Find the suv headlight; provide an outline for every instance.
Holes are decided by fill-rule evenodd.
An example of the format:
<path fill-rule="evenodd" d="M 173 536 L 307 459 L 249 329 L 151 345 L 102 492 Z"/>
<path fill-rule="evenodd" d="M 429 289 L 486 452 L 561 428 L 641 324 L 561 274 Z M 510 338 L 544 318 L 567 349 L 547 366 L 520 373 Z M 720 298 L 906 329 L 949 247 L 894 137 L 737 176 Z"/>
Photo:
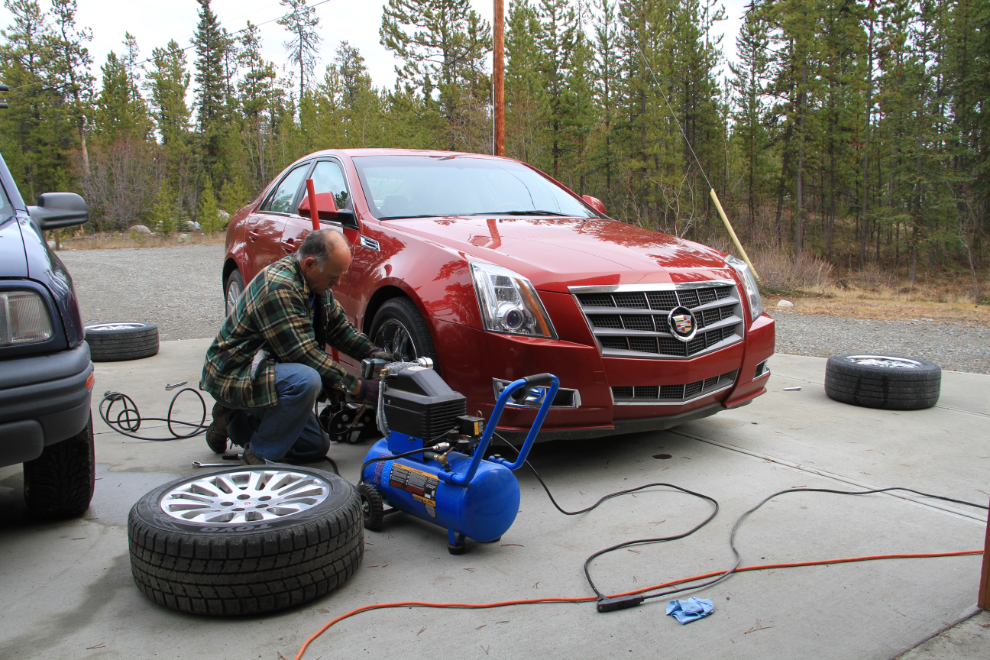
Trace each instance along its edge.
<path fill-rule="evenodd" d="M 743 282 L 753 323 L 763 312 L 763 304 L 756 279 L 749 267 L 744 261 L 728 255 L 725 259 L 726 263 L 734 268 Z"/>
<path fill-rule="evenodd" d="M 471 272 L 478 298 L 485 329 L 493 332 L 550 338 L 556 339 L 557 335 L 546 311 L 537 295 L 534 287 L 528 279 L 506 268 L 486 263 L 471 262 Z"/>
<path fill-rule="evenodd" d="M 53 336 L 52 324 L 44 300 L 36 293 L 29 291 L 0 292 L 0 347 L 45 342 Z"/>

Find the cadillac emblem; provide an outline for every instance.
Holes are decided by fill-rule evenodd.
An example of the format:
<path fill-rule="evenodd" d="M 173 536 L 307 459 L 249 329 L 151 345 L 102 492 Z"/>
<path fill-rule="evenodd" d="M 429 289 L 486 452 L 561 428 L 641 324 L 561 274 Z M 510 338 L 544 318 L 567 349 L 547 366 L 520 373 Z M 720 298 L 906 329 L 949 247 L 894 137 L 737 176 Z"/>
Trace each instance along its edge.
<path fill-rule="evenodd" d="M 693 313 L 688 309 L 684 307 L 678 307 L 670 311 L 668 318 L 668 324 L 674 337 L 683 342 L 687 342 L 695 337 L 697 330 L 697 322 Z"/>

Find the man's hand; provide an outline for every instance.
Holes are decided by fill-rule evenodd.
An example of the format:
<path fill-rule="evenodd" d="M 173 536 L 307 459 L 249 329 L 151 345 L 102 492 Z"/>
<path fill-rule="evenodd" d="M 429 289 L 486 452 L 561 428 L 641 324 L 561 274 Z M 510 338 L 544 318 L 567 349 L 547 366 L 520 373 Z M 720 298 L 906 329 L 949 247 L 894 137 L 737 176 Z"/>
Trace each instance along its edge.
<path fill-rule="evenodd" d="M 385 360 L 390 362 L 394 362 L 395 360 L 394 356 L 386 351 L 385 349 L 376 347 L 371 352 L 369 355 L 369 358 L 376 359 L 380 359 Z"/>
<path fill-rule="evenodd" d="M 377 405 L 380 387 L 380 382 L 377 380 L 359 378 L 356 387 L 351 393 L 352 397 L 355 402 L 373 406 Z"/>

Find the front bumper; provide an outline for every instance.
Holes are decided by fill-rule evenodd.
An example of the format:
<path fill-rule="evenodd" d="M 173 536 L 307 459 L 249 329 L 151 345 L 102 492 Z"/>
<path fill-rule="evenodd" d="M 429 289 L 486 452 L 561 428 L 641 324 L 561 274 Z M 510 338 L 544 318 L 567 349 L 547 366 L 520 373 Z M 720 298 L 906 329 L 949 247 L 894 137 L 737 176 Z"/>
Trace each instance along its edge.
<path fill-rule="evenodd" d="M 47 355 L 27 357 L 0 362 L 0 467 L 25 462 L 40 456 L 45 447 L 77 435 L 85 428 L 90 416 L 93 366 L 87 344 L 83 342 L 75 348 Z"/>
<path fill-rule="evenodd" d="M 494 404 L 492 383 L 499 380 L 508 381 L 536 373 L 549 372 L 558 376 L 562 387 L 578 391 L 579 405 L 550 408 L 537 441 L 592 438 L 646 431 L 659 431 L 746 404 L 765 392 L 769 372 L 755 372 L 774 352 L 774 321 L 764 314 L 748 328 L 744 340 L 723 349 L 694 358 L 680 360 L 603 357 L 596 347 L 571 341 L 530 338 L 488 333 L 440 322 L 439 345 L 443 346 L 444 376 L 453 389 L 467 396 L 469 414 L 490 417 Z M 638 401 L 623 401 L 613 396 L 613 387 L 634 388 L 694 384 L 715 382 L 681 401 L 645 403 Z M 499 422 L 500 434 L 512 439 L 525 435 L 535 418 L 535 410 L 507 406 Z M 479 358 L 477 346 L 484 345 L 487 360 Z M 727 386 L 720 376 L 734 374 Z"/>

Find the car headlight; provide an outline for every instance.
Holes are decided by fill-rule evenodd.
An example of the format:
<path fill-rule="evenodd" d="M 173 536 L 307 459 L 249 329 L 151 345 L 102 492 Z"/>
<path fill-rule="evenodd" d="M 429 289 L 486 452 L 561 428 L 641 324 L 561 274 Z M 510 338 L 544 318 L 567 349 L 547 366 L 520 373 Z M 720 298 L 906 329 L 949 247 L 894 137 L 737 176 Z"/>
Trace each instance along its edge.
<path fill-rule="evenodd" d="M 753 322 L 763 313 L 763 304 L 756 279 L 749 267 L 744 261 L 728 255 L 725 259 L 726 263 L 734 268 L 743 282 Z"/>
<path fill-rule="evenodd" d="M 557 335 L 547 313 L 540 300 L 531 282 L 526 278 L 506 268 L 486 263 L 471 262 L 471 271 L 478 297 L 483 321 L 486 330 L 495 332 L 557 339 Z"/>
<path fill-rule="evenodd" d="M 46 305 L 39 294 L 29 291 L 0 292 L 0 347 L 45 342 L 53 337 L 53 329 Z"/>

